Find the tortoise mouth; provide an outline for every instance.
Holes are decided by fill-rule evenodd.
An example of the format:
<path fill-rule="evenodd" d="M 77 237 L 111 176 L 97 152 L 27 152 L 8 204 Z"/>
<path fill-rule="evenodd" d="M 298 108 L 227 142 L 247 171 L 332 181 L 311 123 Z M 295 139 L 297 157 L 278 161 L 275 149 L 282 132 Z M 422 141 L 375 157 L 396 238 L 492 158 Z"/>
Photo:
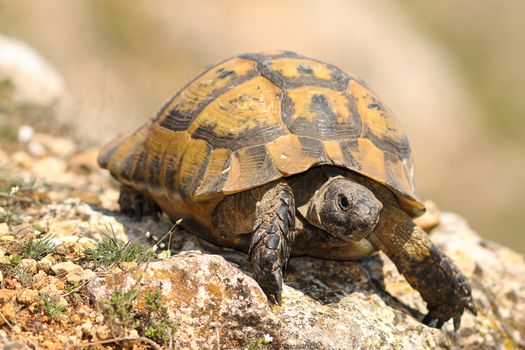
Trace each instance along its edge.
<path fill-rule="evenodd" d="M 379 222 L 380 215 L 372 215 L 371 222 L 355 223 L 349 225 L 349 231 L 348 229 L 349 234 L 345 235 L 344 239 L 347 241 L 359 241 L 366 238 L 372 234 L 375 230 Z"/>

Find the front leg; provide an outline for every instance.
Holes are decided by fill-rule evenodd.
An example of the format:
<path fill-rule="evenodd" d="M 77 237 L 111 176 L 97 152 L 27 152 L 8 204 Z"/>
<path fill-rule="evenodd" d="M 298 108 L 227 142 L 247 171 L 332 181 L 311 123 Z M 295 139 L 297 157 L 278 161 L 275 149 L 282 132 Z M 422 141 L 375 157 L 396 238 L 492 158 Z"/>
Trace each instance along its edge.
<path fill-rule="evenodd" d="M 459 328 L 461 319 L 464 309 L 468 309 L 471 313 L 476 314 L 476 308 L 472 299 L 471 290 L 465 277 L 450 259 L 435 245 L 431 242 L 427 234 L 410 220 L 409 216 L 397 208 L 385 210 L 377 228 L 370 237 L 373 243 L 386 253 L 396 266 L 399 272 L 403 274 L 411 286 L 418 291 L 427 304 L 428 313 L 423 321 L 427 325 L 439 328 L 448 320 L 453 318 L 455 331 Z"/>
<path fill-rule="evenodd" d="M 293 194 L 289 186 L 283 181 L 266 187 L 262 196 L 256 207 L 256 219 L 249 252 L 253 268 L 253 276 L 268 297 L 271 302 L 281 304 L 283 272 L 286 266 L 290 253 L 291 245 L 294 239 L 295 219 L 295 208 Z"/>

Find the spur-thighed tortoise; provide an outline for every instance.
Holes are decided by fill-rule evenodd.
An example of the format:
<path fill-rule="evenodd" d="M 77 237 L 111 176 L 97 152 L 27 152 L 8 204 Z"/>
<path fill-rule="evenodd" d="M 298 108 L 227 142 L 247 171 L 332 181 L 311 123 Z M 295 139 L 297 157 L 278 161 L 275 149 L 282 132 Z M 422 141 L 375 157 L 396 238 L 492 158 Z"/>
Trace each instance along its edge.
<path fill-rule="evenodd" d="M 155 215 L 162 210 L 173 220 L 181 219 L 184 228 L 210 241 L 249 252 L 255 278 L 272 301 L 281 303 L 283 271 L 290 254 L 345 260 L 365 257 L 380 249 L 385 252 L 413 287 L 418 290 L 426 302 L 429 311 L 424 320 L 426 324 L 437 327 L 452 318 L 457 329 L 465 307 L 476 314 L 470 289 L 464 276 L 449 259 L 411 219 L 424 213 L 424 206 L 415 196 L 410 146 L 396 119 L 375 94 L 359 79 L 329 64 L 285 51 L 239 55 L 210 67 L 189 83 L 166 104 L 156 116 L 132 134 L 118 138 L 106 146 L 99 155 L 99 165 L 108 170 L 122 185 L 119 202 L 122 210 L 138 217 L 148 213 Z"/>

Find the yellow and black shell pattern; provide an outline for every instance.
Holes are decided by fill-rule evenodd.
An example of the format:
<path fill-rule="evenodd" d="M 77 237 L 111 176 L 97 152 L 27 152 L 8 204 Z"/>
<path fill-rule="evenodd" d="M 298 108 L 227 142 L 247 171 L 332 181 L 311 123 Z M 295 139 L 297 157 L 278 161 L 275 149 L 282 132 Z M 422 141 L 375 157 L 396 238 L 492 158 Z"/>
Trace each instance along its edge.
<path fill-rule="evenodd" d="M 173 192 L 187 204 L 204 201 L 247 190 L 284 177 L 304 172 L 313 167 L 321 165 L 333 165 L 354 171 L 389 187 L 397 195 L 404 210 L 414 217 L 424 212 L 424 207 L 414 194 L 413 165 L 409 143 L 396 118 L 380 99 L 358 78 L 326 63 L 287 51 L 268 53 L 244 54 L 226 60 L 208 68 L 179 91 L 161 110 L 155 117 L 131 135 L 118 138 L 106 146 L 99 155 L 99 164 L 108 170 L 119 181 L 144 193 L 164 191 Z"/>

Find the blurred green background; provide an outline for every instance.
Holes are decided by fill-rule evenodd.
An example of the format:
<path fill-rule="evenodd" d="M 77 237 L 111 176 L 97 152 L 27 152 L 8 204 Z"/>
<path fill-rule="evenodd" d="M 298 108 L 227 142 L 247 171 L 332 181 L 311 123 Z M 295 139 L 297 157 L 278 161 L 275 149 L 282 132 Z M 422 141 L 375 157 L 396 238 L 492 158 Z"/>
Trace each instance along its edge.
<path fill-rule="evenodd" d="M 74 125 L 78 137 L 99 145 L 120 132 L 134 129 L 152 115 L 183 84 L 207 65 L 238 53 L 283 48 L 321 59 L 353 72 L 366 80 L 397 114 L 411 141 L 417 169 L 417 185 L 421 197 L 434 199 L 442 210 L 451 210 L 463 215 L 476 230 L 486 237 L 525 252 L 525 239 L 519 217 L 525 205 L 525 38 L 524 32 L 525 2 L 517 0 L 497 1 L 430 1 L 416 0 L 389 1 L 307 0 L 250 2 L 237 0 L 185 2 L 169 0 L 137 1 L 0 0 L 0 33 L 26 41 L 46 57 L 64 78 L 69 93 L 59 111 L 61 119 Z"/>

